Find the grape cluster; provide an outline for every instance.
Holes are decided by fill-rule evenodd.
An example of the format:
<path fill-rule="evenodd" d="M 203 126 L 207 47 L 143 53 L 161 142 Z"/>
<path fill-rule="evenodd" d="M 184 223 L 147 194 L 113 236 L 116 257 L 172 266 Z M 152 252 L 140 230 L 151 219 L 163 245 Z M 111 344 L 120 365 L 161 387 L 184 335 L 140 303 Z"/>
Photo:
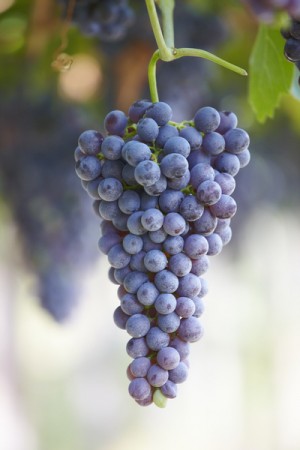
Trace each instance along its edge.
<path fill-rule="evenodd" d="M 209 266 L 208 256 L 219 254 L 232 237 L 230 222 L 238 207 L 231 195 L 235 188 L 235 176 L 239 170 L 247 165 L 250 159 L 248 134 L 242 129 L 237 127 L 237 117 L 233 112 L 219 111 L 211 107 L 203 107 L 196 112 L 193 120 L 180 123 L 171 122 L 172 111 L 168 103 L 142 100 L 131 105 L 128 115 L 118 110 L 110 112 L 106 117 L 104 123 L 108 135 L 104 137 L 99 131 L 89 130 L 81 134 L 75 151 L 76 173 L 82 181 L 83 186 L 94 200 L 95 211 L 102 219 L 102 236 L 99 241 L 99 249 L 107 255 L 110 264 L 109 277 L 113 283 L 119 285 L 118 292 L 120 303 L 114 313 L 114 321 L 119 328 L 126 329 L 131 337 L 127 345 L 127 353 L 133 360 L 128 366 L 129 392 L 139 405 L 160 404 L 167 398 L 176 398 L 178 384 L 186 380 L 189 368 L 189 344 L 200 339 L 203 332 L 199 319 L 204 309 L 203 298 L 207 293 L 207 283 L 203 277 Z"/>
<path fill-rule="evenodd" d="M 243 2 L 247 4 L 258 17 L 261 20 L 267 22 L 272 22 L 274 18 L 275 13 L 279 11 L 284 11 L 288 13 L 292 18 L 300 18 L 300 0 L 243 0 Z"/>
<path fill-rule="evenodd" d="M 128 28 L 132 24 L 134 17 L 134 12 L 129 6 L 127 0 L 76 0 L 72 17 L 72 21 L 80 30 L 85 36 L 97 37 L 104 41 L 115 41 L 124 37 Z M 70 0 L 58 0 L 62 4 L 64 17 L 66 15 Z"/>
<path fill-rule="evenodd" d="M 82 274 L 90 268 L 98 257 L 92 238 L 81 238 L 92 234 L 97 228 L 91 219 L 92 212 L 86 202 L 86 197 L 76 182 L 77 178 L 72 169 L 72 155 L 69 150 L 74 144 L 74 129 L 80 130 L 81 126 L 75 110 L 54 99 L 52 94 L 31 98 L 19 85 L 15 95 L 5 98 L 6 93 L 2 90 L 2 101 L 0 107 L 0 131 L 2 144 L 0 148 L 0 191 L 1 199 L 9 209 L 18 232 L 18 239 L 15 245 L 15 250 L 21 252 L 24 266 L 35 275 L 34 288 L 36 295 L 30 290 L 29 297 L 33 300 L 39 300 L 41 306 L 56 321 L 63 322 L 69 319 L 79 302 L 81 288 Z M 66 145 L 61 148 L 61 139 Z M 55 184 L 52 180 L 55 172 Z"/>
<path fill-rule="evenodd" d="M 300 69 L 300 20 L 292 19 L 289 29 L 282 30 L 282 34 L 286 41 L 284 49 L 284 53 L 287 59 L 295 64 L 299 71 Z M 300 77 L 299 80 L 300 83 Z"/>

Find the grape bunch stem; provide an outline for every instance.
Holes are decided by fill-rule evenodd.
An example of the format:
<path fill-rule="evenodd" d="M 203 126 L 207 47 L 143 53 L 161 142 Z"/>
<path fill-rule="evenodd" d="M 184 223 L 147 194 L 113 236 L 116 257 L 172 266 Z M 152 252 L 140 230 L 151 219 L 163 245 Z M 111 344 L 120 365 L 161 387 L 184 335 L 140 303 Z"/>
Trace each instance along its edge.
<path fill-rule="evenodd" d="M 159 100 L 156 78 L 156 66 L 158 61 L 160 60 L 168 62 L 187 56 L 204 58 L 222 66 L 240 75 L 247 76 L 247 71 L 207 51 L 201 49 L 185 48 L 176 48 L 174 42 L 174 31 L 173 12 L 175 3 L 174 0 L 156 0 L 157 4 L 161 11 L 162 15 L 162 28 L 159 20 L 155 3 L 155 0 L 151 0 L 145 0 L 151 25 L 158 49 L 154 53 L 150 61 L 148 68 L 148 74 L 150 93 L 152 102 L 158 102 Z"/>

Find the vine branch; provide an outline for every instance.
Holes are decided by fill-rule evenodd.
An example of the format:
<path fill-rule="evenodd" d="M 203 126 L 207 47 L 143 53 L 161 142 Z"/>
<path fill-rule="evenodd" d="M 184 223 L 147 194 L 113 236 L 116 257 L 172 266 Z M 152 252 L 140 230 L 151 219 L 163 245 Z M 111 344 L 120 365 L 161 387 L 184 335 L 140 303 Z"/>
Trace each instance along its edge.
<path fill-rule="evenodd" d="M 155 2 L 154 0 L 145 0 L 153 32 L 158 48 L 154 53 L 150 61 L 148 68 L 148 75 L 151 98 L 153 102 L 159 101 L 156 78 L 156 64 L 159 59 L 168 62 L 187 56 L 194 57 L 199 57 L 213 62 L 246 77 L 247 72 L 243 69 L 207 51 L 201 49 L 185 48 L 175 48 L 174 43 L 174 32 L 173 13 L 175 4 L 174 0 L 156 0 L 156 2 L 162 13 L 162 28 L 159 20 Z"/>

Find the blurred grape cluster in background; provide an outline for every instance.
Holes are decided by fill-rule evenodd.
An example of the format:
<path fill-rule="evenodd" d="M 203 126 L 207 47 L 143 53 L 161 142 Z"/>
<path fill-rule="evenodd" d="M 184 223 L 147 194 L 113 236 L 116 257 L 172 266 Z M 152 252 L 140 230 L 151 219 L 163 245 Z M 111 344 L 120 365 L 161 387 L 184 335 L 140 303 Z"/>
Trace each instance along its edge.
<path fill-rule="evenodd" d="M 178 121 L 191 118 L 201 106 L 211 105 L 220 110 L 234 110 L 240 118 L 240 124 L 251 136 L 252 162 L 238 177 L 235 195 L 239 210 L 233 221 L 233 239 L 222 255 L 212 261 L 208 277 L 210 289 L 202 322 L 205 328 L 204 339 L 192 348 L 190 378 L 181 388 L 179 397 L 162 410 L 152 407 L 143 410 L 128 398 L 126 371 L 129 359 L 125 351 L 126 336 L 113 325 L 112 315 L 117 303 L 116 287 L 107 279 L 108 263 L 98 252 L 99 225 L 92 211 L 92 199 L 88 200 L 74 172 L 73 153 L 78 135 L 86 129 L 100 129 L 107 112 L 113 109 L 126 110 L 135 100 L 148 97 L 147 66 L 155 45 L 144 1 L 130 0 L 125 30 L 110 29 L 110 39 L 104 41 L 99 29 L 94 37 L 75 24 L 70 28 L 66 52 L 72 60 L 70 70 L 56 72 L 50 67 L 60 46 L 66 11 L 61 0 L 0 0 L 0 319 L 0 450 L 98 450 L 187 448 L 213 450 L 300 450 L 300 326 L 300 233 L 300 114 L 299 91 L 283 97 L 274 118 L 262 125 L 257 122 L 247 100 L 248 80 L 204 60 L 185 58 L 169 63 L 159 63 L 158 84 L 160 99 L 170 104 Z M 240 0 L 177 0 L 175 12 L 175 41 L 178 46 L 206 49 L 246 69 L 258 24 L 257 20 Z"/>

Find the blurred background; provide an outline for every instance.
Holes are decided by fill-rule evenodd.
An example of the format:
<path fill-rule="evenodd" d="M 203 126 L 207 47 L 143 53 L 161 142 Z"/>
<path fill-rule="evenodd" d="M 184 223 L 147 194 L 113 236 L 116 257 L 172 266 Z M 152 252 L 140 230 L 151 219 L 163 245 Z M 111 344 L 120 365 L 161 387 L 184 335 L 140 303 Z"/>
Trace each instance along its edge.
<path fill-rule="evenodd" d="M 131 0 L 123 26 L 107 30 L 91 29 L 79 20 L 85 15 L 78 10 L 77 23 L 69 29 L 66 53 L 74 59 L 70 70 L 55 72 L 51 65 L 57 58 L 66 26 L 67 2 L 52 0 L 0 0 L 0 334 L 0 450 L 158 450 L 162 449 L 249 450 L 300 450 L 300 227 L 300 103 L 294 96 L 284 96 L 273 120 L 258 125 L 247 101 L 248 80 L 208 62 L 189 58 L 158 65 L 158 83 L 161 100 L 169 102 L 174 112 L 174 120 L 190 119 L 201 106 L 209 105 L 236 112 L 240 126 L 251 134 L 252 163 L 238 175 L 235 196 L 239 210 L 233 221 L 233 239 L 219 257 L 213 258 L 207 277 L 210 288 L 202 321 L 206 332 L 202 341 L 192 346 L 190 378 L 180 387 L 178 398 L 161 410 L 155 407 L 142 408 L 128 397 L 126 370 L 129 360 L 125 350 L 127 335 L 113 324 L 112 315 L 118 303 L 116 288 L 108 279 L 106 257 L 99 254 L 96 244 L 100 235 L 99 222 L 92 209 L 92 200 L 88 198 L 74 172 L 73 154 L 79 134 L 86 129 L 103 130 L 103 117 L 112 109 L 126 110 L 135 100 L 149 96 L 147 85 L 147 65 L 155 46 L 144 2 Z M 204 48 L 246 69 L 258 25 L 256 19 L 239 1 L 177 0 L 175 14 L 175 41 L 177 46 Z"/>

